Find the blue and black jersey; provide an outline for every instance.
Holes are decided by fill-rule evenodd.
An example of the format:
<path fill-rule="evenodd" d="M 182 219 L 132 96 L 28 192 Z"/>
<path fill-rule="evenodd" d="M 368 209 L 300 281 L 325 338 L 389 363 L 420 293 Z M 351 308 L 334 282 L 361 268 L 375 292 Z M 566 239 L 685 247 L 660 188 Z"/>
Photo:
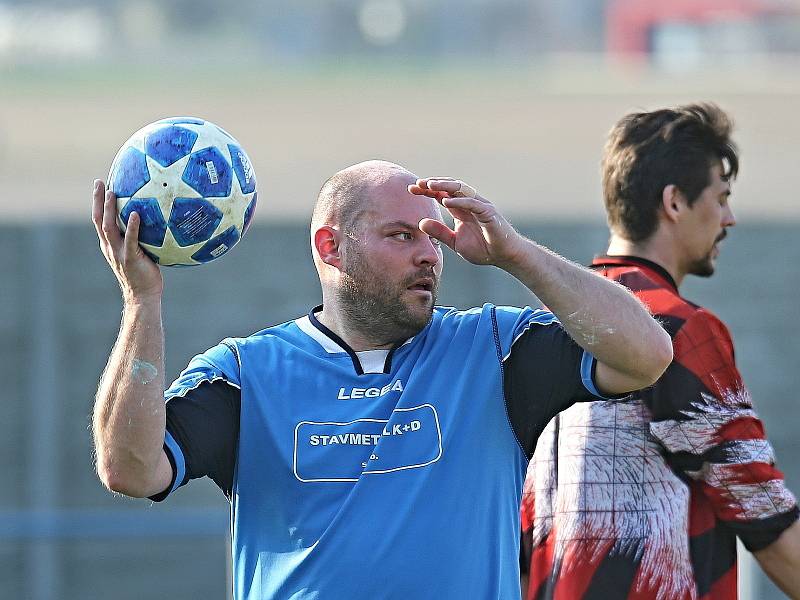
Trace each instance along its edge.
<path fill-rule="evenodd" d="M 167 429 L 165 445 L 176 475 L 170 488 L 153 499 L 160 500 L 191 479 L 209 475 L 231 501 L 235 599 L 384 597 L 389 598 L 519 598 L 519 508 L 526 467 L 539 434 L 553 415 L 576 402 L 598 398 L 593 378 L 595 360 L 572 340 L 549 311 L 486 306 L 466 311 L 436 307 L 428 325 L 417 335 L 394 348 L 356 353 L 311 314 L 245 338 L 229 339 L 193 359 L 167 392 Z"/>

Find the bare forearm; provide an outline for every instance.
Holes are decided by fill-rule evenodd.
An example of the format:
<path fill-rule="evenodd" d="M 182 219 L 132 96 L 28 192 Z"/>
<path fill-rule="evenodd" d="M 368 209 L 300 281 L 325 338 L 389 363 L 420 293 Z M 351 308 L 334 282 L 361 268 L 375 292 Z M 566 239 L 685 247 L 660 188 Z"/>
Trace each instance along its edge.
<path fill-rule="evenodd" d="M 568 261 L 520 235 L 489 201 L 478 195 L 472 187 L 451 178 L 420 179 L 408 188 L 410 193 L 437 198 L 454 218 L 454 230 L 434 219 L 422 219 L 418 225 L 423 232 L 445 244 L 471 263 L 480 265 L 493 264 L 505 270 L 520 280 L 554 312 L 573 339 L 598 360 L 595 381 L 601 391 L 612 393 L 628 392 L 652 384 L 664 371 L 672 359 L 672 346 L 670 337 L 653 319 L 642 304 L 625 288 L 582 267 Z"/>
<path fill-rule="evenodd" d="M 649 379 L 653 373 L 659 375 L 671 357 L 671 342 L 668 335 L 650 315 L 640 301 L 624 287 L 581 266 L 573 263 L 532 242 L 528 241 L 514 261 L 503 267 L 529 288 L 557 316 L 568 333 L 582 347 L 608 366 L 633 376 Z"/>
<path fill-rule="evenodd" d="M 793 525 L 783 532 L 777 540 L 767 547 L 753 554 L 764 571 L 777 586 L 789 597 L 795 599 L 800 599 L 800 543 L 800 521 L 796 521 Z"/>
<path fill-rule="evenodd" d="M 164 340 L 159 299 L 140 303 L 126 302 L 121 329 L 98 389 L 93 417 L 93 427 L 98 472 L 106 487 L 133 496 L 144 495 L 153 476 L 162 452 L 165 427 L 164 384 Z"/>

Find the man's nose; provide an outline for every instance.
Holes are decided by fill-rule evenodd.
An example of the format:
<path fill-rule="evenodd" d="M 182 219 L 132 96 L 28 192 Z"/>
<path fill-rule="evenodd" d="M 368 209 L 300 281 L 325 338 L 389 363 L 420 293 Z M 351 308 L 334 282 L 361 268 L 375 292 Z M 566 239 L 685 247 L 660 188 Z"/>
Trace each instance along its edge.
<path fill-rule="evenodd" d="M 726 206 L 721 225 L 724 227 L 732 227 L 736 225 L 736 219 L 734 214 L 730 206 Z"/>
<path fill-rule="evenodd" d="M 432 266 L 437 264 L 440 260 L 439 247 L 434 239 L 427 235 L 423 234 L 418 241 L 419 247 L 417 257 L 417 261 L 419 264 L 430 265 Z"/>

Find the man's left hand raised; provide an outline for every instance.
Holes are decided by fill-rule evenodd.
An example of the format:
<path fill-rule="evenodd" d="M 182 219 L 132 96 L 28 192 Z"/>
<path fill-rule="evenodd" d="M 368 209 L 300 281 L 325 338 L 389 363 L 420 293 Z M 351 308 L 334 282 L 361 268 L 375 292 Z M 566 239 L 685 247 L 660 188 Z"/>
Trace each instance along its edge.
<path fill-rule="evenodd" d="M 410 193 L 435 198 L 454 218 L 454 228 L 450 229 L 445 223 L 431 219 L 423 219 L 418 226 L 423 232 L 439 240 L 472 264 L 493 265 L 503 268 L 515 261 L 522 250 L 524 239 L 499 212 L 493 204 L 481 196 L 470 186 L 459 180 L 445 177 L 419 179 L 408 187 Z"/>
<path fill-rule="evenodd" d="M 670 336 L 651 316 L 641 302 L 622 286 L 566 259 L 520 235 L 490 202 L 479 196 L 473 188 L 456 179 L 436 177 L 419 180 L 408 188 L 410 193 L 436 198 L 455 218 L 454 230 L 435 220 L 425 219 L 418 224 L 422 231 L 444 243 L 468 261 L 477 264 L 491 264 L 501 268 L 518 279 L 552 311 L 575 342 L 597 359 L 594 381 L 601 393 L 616 395 L 651 385 L 664 371 L 672 359 L 672 345 Z"/>

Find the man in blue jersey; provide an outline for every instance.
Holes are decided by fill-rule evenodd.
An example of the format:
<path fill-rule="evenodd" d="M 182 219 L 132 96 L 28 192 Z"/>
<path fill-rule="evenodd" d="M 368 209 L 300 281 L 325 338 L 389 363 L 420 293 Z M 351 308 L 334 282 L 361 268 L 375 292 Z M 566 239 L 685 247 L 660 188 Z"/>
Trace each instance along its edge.
<path fill-rule="evenodd" d="M 311 245 L 321 284 L 323 304 L 302 317 L 244 338 L 228 339 L 194 358 L 162 398 L 165 385 L 161 317 L 162 280 L 159 269 L 137 246 L 138 217 L 132 213 L 124 238 L 115 224 L 115 199 L 99 180 L 95 183 L 93 217 L 102 249 L 122 288 L 125 312 L 119 337 L 99 386 L 93 421 L 98 473 L 107 488 L 132 496 L 160 500 L 191 479 L 209 475 L 231 501 L 235 598 L 518 598 L 519 503 L 526 466 L 538 435 L 552 415 L 578 401 L 623 393 L 652 384 L 672 360 L 670 338 L 628 291 L 520 236 L 494 206 L 461 181 L 444 178 L 421 180 L 396 164 L 371 160 L 338 172 L 322 186 L 312 219 Z M 528 286 L 553 312 L 488 305 L 463 312 L 434 305 L 442 267 L 442 242 L 472 264 L 499 266 Z M 442 222 L 440 205 L 456 219 L 452 230 Z"/>

